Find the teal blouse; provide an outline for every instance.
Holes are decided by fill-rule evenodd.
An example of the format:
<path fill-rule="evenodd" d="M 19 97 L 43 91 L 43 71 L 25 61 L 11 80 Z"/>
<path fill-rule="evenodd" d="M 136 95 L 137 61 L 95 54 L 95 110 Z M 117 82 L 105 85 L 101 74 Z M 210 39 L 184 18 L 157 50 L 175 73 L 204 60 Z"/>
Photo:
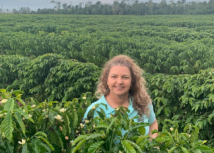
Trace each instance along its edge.
<path fill-rule="evenodd" d="M 85 112 L 83 120 L 86 119 L 87 119 L 88 112 L 92 109 L 92 107 L 96 105 L 96 104 L 100 104 L 102 103 L 106 105 L 107 105 L 107 110 L 106 107 L 103 105 L 99 105 L 99 107 L 95 109 L 94 117 L 96 117 L 98 116 L 98 112 L 97 114 L 96 110 L 99 111 L 99 108 L 102 108 L 105 112 L 106 117 L 110 117 L 110 114 L 114 114 L 115 113 L 115 109 L 112 108 L 108 103 L 105 98 L 105 96 L 102 96 L 99 100 L 91 104 L 87 109 L 86 114 Z M 149 105 L 150 111 L 150 116 L 149 114 L 148 118 L 146 114 L 142 115 L 142 118 L 138 118 L 140 117 L 134 119 L 135 122 L 140 122 L 149 123 L 150 126 L 153 122 L 154 124 L 155 118 L 155 114 L 153 108 L 153 106 L 151 105 Z M 131 99 L 130 97 L 129 103 L 130 101 L 129 105 L 128 110 L 129 108 L 129 112 L 128 114 L 129 118 L 133 118 L 137 116 L 138 116 L 138 112 L 135 110 L 134 110 Z M 149 133 L 149 126 L 145 126 L 146 130 L 145 135 L 148 135 Z M 125 130 L 121 130 L 123 136 L 126 132 Z"/>

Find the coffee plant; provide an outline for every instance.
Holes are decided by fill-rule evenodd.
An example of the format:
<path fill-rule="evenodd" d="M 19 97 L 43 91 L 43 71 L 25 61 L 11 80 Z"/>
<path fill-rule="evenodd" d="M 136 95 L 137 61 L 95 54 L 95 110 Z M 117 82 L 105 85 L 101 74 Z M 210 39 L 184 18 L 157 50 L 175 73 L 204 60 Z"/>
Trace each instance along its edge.
<path fill-rule="evenodd" d="M 71 101 L 58 102 L 56 101 L 47 101 L 39 102 L 32 98 L 24 101 L 21 97 L 24 92 L 17 90 L 8 92 L 4 89 L 1 89 L 0 114 L 0 152 L 4 153 L 23 152 L 21 153 L 31 152 L 40 153 L 55 152 L 57 153 L 61 151 L 64 152 L 68 152 L 71 148 L 71 141 L 75 139 L 79 133 L 76 131 L 80 128 L 79 126 L 82 121 L 83 116 L 87 108 L 91 103 L 93 99 L 90 93 L 86 93 L 82 94 L 80 98 L 76 98 Z"/>
<path fill-rule="evenodd" d="M 8 92 L 4 89 L 1 89 L 0 114 L 0 118 L 1 122 L 0 127 L 0 152 L 9 153 L 22 153 L 31 152 L 46 153 L 51 152 L 56 153 L 60 152 L 64 153 L 85 152 L 124 152 L 131 153 L 147 151 L 150 152 L 170 152 L 175 151 L 180 152 L 181 150 L 187 152 L 192 152 L 196 151 L 201 152 L 212 152 L 212 149 L 205 145 L 207 141 L 198 140 L 198 135 L 199 129 L 195 126 L 187 125 L 184 129 L 184 133 L 178 133 L 177 126 L 164 128 L 163 132 L 158 133 L 159 135 L 155 140 L 149 140 L 149 136 L 145 136 L 145 126 L 149 125 L 146 123 L 134 122 L 134 118 L 129 119 L 127 114 L 128 110 L 122 107 L 118 108 L 113 116 L 107 119 L 102 109 L 98 112 L 99 116 L 95 118 L 91 119 L 95 110 L 96 109 L 92 109 L 88 118 L 83 121 L 82 119 L 87 108 L 91 103 L 93 99 L 90 93 L 84 93 L 80 98 L 76 98 L 71 101 L 60 102 L 54 101 L 49 101 L 39 102 L 32 98 L 25 102 L 21 97 L 24 92 L 16 90 Z M 172 126 L 174 121 L 168 121 L 171 123 L 164 125 Z M 124 130 L 127 132 L 123 135 L 120 130 Z M 96 105 L 95 107 L 100 107 Z"/>
<path fill-rule="evenodd" d="M 0 73 L 4 76 L 6 76 L 2 78 L 2 83 L 8 81 L 3 81 L 10 79 L 10 86 L 8 82 L 7 88 L 9 90 L 14 89 L 20 89 L 26 93 L 26 96 L 31 96 L 39 100 L 45 100 L 43 99 L 54 100 L 70 100 L 76 97 L 80 96 L 80 92 L 88 92 L 86 91 L 93 92 L 95 89 L 95 85 L 98 79 L 101 69 L 95 65 L 90 63 L 83 63 L 76 61 L 78 60 L 66 59 L 64 56 L 56 54 L 46 54 L 31 60 L 26 60 L 26 61 L 16 65 L 11 62 L 9 67 L 8 61 L 5 61 L 2 65 L 2 70 Z M 11 56 L 7 57 L 15 60 L 16 57 Z M 15 73 L 9 77 L 10 73 Z M 7 84 L 4 84 L 3 87 Z"/>

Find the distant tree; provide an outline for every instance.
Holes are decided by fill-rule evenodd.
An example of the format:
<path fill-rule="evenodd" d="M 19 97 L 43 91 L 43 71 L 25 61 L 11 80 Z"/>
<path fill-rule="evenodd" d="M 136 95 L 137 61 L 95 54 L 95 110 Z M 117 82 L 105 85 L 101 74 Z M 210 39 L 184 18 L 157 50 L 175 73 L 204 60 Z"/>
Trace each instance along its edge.
<path fill-rule="evenodd" d="M 10 10 L 8 9 L 6 9 L 6 13 L 10 13 Z"/>
<path fill-rule="evenodd" d="M 54 13 L 61 14 L 85 14 L 90 15 L 94 14 L 107 15 L 159 15 L 166 14 L 164 15 L 179 14 L 214 14 L 214 0 L 212 0 L 201 2 L 197 2 L 193 1 L 191 2 L 187 2 L 187 0 L 170 0 L 169 2 L 166 0 L 161 0 L 158 4 L 157 2 L 153 2 L 153 0 L 148 0 L 144 2 L 143 2 L 139 0 L 114 0 L 113 4 L 108 4 L 102 3 L 98 0 L 97 2 L 93 3 L 89 1 L 85 3 L 80 3 L 74 6 L 72 4 L 62 3 L 59 1 L 51 0 L 50 2 L 54 5 L 54 9 L 37 9 L 39 10 L 35 13 L 47 14 L 45 13 L 54 14 Z M 25 13 L 30 11 L 28 9 L 28 11 L 24 8 L 20 9 L 21 13 Z"/>
<path fill-rule="evenodd" d="M 19 13 L 22 14 L 30 14 L 31 10 L 29 7 L 22 7 L 20 8 L 19 9 Z"/>
<path fill-rule="evenodd" d="M 18 14 L 20 12 L 18 10 L 14 9 L 12 11 L 13 14 Z"/>
<path fill-rule="evenodd" d="M 151 15 L 153 14 L 153 7 L 154 5 L 153 0 L 149 0 L 148 3 L 148 14 Z"/>

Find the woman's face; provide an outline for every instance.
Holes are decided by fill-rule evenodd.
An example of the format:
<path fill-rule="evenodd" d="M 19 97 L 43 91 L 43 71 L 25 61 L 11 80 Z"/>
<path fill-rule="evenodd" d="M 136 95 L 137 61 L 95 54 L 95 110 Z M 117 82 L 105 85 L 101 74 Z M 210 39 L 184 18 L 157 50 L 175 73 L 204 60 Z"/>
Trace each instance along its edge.
<path fill-rule="evenodd" d="M 131 86 L 131 73 L 129 69 L 125 66 L 113 66 L 110 70 L 108 77 L 107 84 L 110 90 L 110 95 L 113 94 L 117 96 L 127 96 L 129 94 L 129 90 Z"/>

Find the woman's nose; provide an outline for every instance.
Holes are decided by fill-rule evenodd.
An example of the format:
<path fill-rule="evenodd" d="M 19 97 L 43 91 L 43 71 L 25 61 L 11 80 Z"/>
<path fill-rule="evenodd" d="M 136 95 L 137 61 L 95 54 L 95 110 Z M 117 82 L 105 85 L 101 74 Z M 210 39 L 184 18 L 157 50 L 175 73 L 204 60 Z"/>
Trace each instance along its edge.
<path fill-rule="evenodd" d="M 122 84 L 123 82 L 122 78 L 119 78 L 118 76 L 117 82 L 118 84 Z"/>

